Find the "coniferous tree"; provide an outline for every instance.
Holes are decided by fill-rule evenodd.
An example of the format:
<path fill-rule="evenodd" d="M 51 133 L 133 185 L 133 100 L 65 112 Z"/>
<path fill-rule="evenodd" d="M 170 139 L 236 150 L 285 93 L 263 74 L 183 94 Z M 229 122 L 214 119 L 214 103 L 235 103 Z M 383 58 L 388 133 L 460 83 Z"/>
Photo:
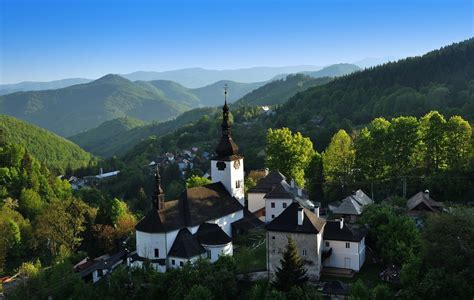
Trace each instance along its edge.
<path fill-rule="evenodd" d="M 287 246 L 282 258 L 280 261 L 281 267 L 277 268 L 276 276 L 276 280 L 274 283 L 275 287 L 280 290 L 286 292 L 290 290 L 294 286 L 303 286 L 308 281 L 308 277 L 306 273 L 303 262 L 297 251 L 296 245 L 293 240 L 289 236 Z"/>

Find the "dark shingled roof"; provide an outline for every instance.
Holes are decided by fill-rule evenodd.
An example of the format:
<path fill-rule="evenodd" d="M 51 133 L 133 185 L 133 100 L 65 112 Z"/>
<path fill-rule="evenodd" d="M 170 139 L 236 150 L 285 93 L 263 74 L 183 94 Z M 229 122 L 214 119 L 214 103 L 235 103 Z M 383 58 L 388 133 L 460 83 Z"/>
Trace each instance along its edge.
<path fill-rule="evenodd" d="M 268 231 L 290 232 L 299 233 L 318 233 L 322 231 L 326 223 L 324 219 L 317 217 L 315 213 L 305 208 L 303 208 L 304 217 L 302 225 L 298 225 L 298 209 L 301 207 L 299 203 L 293 202 L 290 206 L 283 211 L 277 218 L 273 219 L 270 223 L 266 225 Z"/>
<path fill-rule="evenodd" d="M 189 226 L 194 226 L 199 225 L 207 221 L 225 216 L 243 209 L 242 205 L 233 197 L 229 193 L 221 182 L 218 182 L 199 187 L 190 188 L 185 191 L 179 200 L 165 202 L 162 210 L 151 209 L 143 219 L 139 221 L 135 228 L 139 231 L 151 233 L 155 233 L 166 232 Z"/>
<path fill-rule="evenodd" d="M 233 240 L 216 224 L 204 223 L 200 225 L 200 226 L 196 234 L 198 239 L 201 244 L 208 245 L 224 245 L 229 243 Z"/>
<path fill-rule="evenodd" d="M 407 206 L 408 210 L 420 209 L 419 208 L 423 205 L 424 210 L 430 210 L 436 212 L 436 211 L 440 211 L 444 207 L 443 203 L 438 202 L 434 200 L 430 197 L 429 192 L 420 192 L 411 197 L 407 202 Z"/>
<path fill-rule="evenodd" d="M 269 199 L 293 199 L 293 194 L 289 193 L 282 185 L 283 184 L 277 184 L 279 185 L 275 185 L 264 197 L 264 198 Z"/>
<path fill-rule="evenodd" d="M 280 185 L 282 181 L 286 179 L 284 175 L 277 171 L 272 171 L 268 173 L 268 175 L 258 181 L 256 185 L 250 189 L 249 188 L 249 192 L 254 193 L 267 193 L 271 191 L 274 186 L 279 185 Z"/>
<path fill-rule="evenodd" d="M 201 246 L 196 236 L 197 235 L 192 235 L 188 229 L 186 228 L 180 230 L 168 254 L 170 256 L 178 257 L 183 258 L 191 258 L 199 255 L 205 253 L 205 249 Z"/>
<path fill-rule="evenodd" d="M 135 227 L 136 230 L 149 233 L 154 233 L 165 232 L 181 228 L 185 226 L 181 213 L 179 210 L 178 200 L 174 200 L 172 201 L 164 202 L 162 210 L 157 210 L 156 208 L 152 208 L 143 219 L 140 220 Z"/>
<path fill-rule="evenodd" d="M 203 223 L 209 220 L 215 219 L 239 211 L 243 209 L 242 205 L 233 197 L 230 194 L 221 182 L 217 182 L 203 186 L 187 189 L 182 199 L 180 199 L 180 204 L 185 215 L 186 226 L 195 226 Z"/>
<path fill-rule="evenodd" d="M 353 242 L 360 242 L 366 234 L 365 228 L 356 225 L 348 224 L 344 223 L 342 230 L 340 227 L 340 220 L 334 220 L 330 221 L 328 220 L 325 227 L 324 232 L 324 239 L 327 240 L 350 241 Z"/>
<path fill-rule="evenodd" d="M 241 230 L 245 232 L 247 232 L 252 229 L 256 228 L 261 227 L 265 224 L 264 223 L 252 213 L 247 210 L 249 209 L 244 209 L 244 214 L 243 218 L 231 224 L 233 229 Z"/>

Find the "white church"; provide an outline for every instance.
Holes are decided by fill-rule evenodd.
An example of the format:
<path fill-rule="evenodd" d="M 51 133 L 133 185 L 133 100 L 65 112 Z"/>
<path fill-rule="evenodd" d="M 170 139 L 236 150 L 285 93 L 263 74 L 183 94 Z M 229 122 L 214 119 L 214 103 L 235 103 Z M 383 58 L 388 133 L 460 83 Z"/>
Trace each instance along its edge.
<path fill-rule="evenodd" d="M 249 216 L 248 212 L 244 212 L 244 174 L 243 157 L 238 154 L 238 147 L 231 138 L 229 120 L 229 109 L 226 101 L 223 110 L 222 136 L 215 150 L 217 155 L 211 160 L 211 169 L 212 183 L 201 187 L 187 188 L 179 199 L 165 202 L 164 193 L 161 187 L 161 180 L 158 170 L 155 175 L 155 192 L 153 198 L 153 207 L 144 218 L 140 220 L 136 226 L 136 252 L 129 257 L 129 265 L 138 267 L 142 266 L 145 261 L 149 261 L 156 270 L 164 272 L 169 268 L 176 268 L 182 266 L 187 262 L 193 262 L 199 258 L 208 258 L 212 262 L 216 261 L 220 255 L 233 255 L 232 233 L 240 223 L 244 223 L 244 217 Z"/>

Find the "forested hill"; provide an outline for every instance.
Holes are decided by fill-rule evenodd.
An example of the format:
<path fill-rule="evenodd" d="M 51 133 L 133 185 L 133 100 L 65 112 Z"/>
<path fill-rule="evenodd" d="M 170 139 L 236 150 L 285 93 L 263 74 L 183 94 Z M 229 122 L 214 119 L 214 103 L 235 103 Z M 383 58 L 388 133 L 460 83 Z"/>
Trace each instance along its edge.
<path fill-rule="evenodd" d="M 3 142 L 19 144 L 34 156 L 50 168 L 57 170 L 64 170 L 68 167 L 77 168 L 87 166 L 93 157 L 75 144 L 67 140 L 48 131 L 11 117 L 0 115 L 0 147 Z"/>
<path fill-rule="evenodd" d="M 273 105 L 285 103 L 290 97 L 301 91 L 305 90 L 310 87 L 325 84 L 332 79 L 328 77 L 316 78 L 301 74 L 291 74 L 282 79 L 272 81 L 261 87 L 252 91 L 237 101 L 237 104 L 262 105 Z"/>
<path fill-rule="evenodd" d="M 84 149 L 96 155 L 103 157 L 111 157 L 109 156 L 124 154 L 142 140 L 150 136 L 159 136 L 167 134 L 188 123 L 196 121 L 205 115 L 214 115 L 218 108 L 197 108 L 184 113 L 172 120 L 160 123 L 153 123 L 144 125 L 142 122 L 128 118 L 120 118 L 105 122 L 97 127 L 69 138 L 71 140 L 79 145 Z"/>
<path fill-rule="evenodd" d="M 55 90 L 21 92 L 0 96 L 0 113 L 7 114 L 34 124 L 63 136 L 69 136 L 94 127 L 105 121 L 119 117 L 129 116 L 144 120 L 166 120 L 176 116 L 190 108 L 182 104 L 174 102 L 159 94 L 143 88 L 128 80 L 116 75 L 109 74 L 93 82 L 77 85 Z"/>
<path fill-rule="evenodd" d="M 333 133 L 340 128 L 350 129 L 355 126 L 369 123 L 372 119 L 380 116 L 389 117 L 404 115 L 420 116 L 432 110 L 437 110 L 448 116 L 456 114 L 462 116 L 470 121 L 474 121 L 474 38 L 427 53 L 420 57 L 413 57 L 369 69 L 339 78 L 325 85 L 314 87 L 297 94 L 279 109 L 276 117 L 274 126 L 278 127 L 285 126 L 297 129 L 312 137 L 319 144 L 327 144 Z"/>
<path fill-rule="evenodd" d="M 0 112 L 29 122 L 64 136 L 71 136 L 95 127 L 106 121 L 118 118 L 130 117 L 146 121 L 157 121 L 161 122 L 169 120 L 192 108 L 213 106 L 222 101 L 224 84 L 227 84 L 232 91 L 229 95 L 229 101 L 233 102 L 254 89 L 260 87 L 265 82 L 247 83 L 241 83 L 229 81 L 220 81 L 205 87 L 194 89 L 187 88 L 175 82 L 162 80 L 148 82 L 144 81 L 133 82 L 117 75 L 110 74 L 89 83 L 76 85 L 55 90 L 21 92 L 0 96 Z"/>

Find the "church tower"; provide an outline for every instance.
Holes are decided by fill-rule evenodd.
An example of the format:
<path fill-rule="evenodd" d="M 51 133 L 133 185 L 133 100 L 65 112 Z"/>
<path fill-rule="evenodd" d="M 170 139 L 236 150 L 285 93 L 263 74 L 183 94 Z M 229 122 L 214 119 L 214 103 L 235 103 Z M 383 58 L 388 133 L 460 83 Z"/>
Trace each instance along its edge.
<path fill-rule="evenodd" d="M 244 207 L 244 174 L 243 157 L 238 154 L 238 147 L 232 139 L 230 132 L 229 115 L 229 109 L 227 103 L 227 86 L 225 86 L 225 103 L 223 107 L 222 134 L 219 142 L 215 150 L 216 156 L 211 161 L 211 176 L 213 182 L 222 182 L 222 183 L 233 197 L 234 196 Z"/>

